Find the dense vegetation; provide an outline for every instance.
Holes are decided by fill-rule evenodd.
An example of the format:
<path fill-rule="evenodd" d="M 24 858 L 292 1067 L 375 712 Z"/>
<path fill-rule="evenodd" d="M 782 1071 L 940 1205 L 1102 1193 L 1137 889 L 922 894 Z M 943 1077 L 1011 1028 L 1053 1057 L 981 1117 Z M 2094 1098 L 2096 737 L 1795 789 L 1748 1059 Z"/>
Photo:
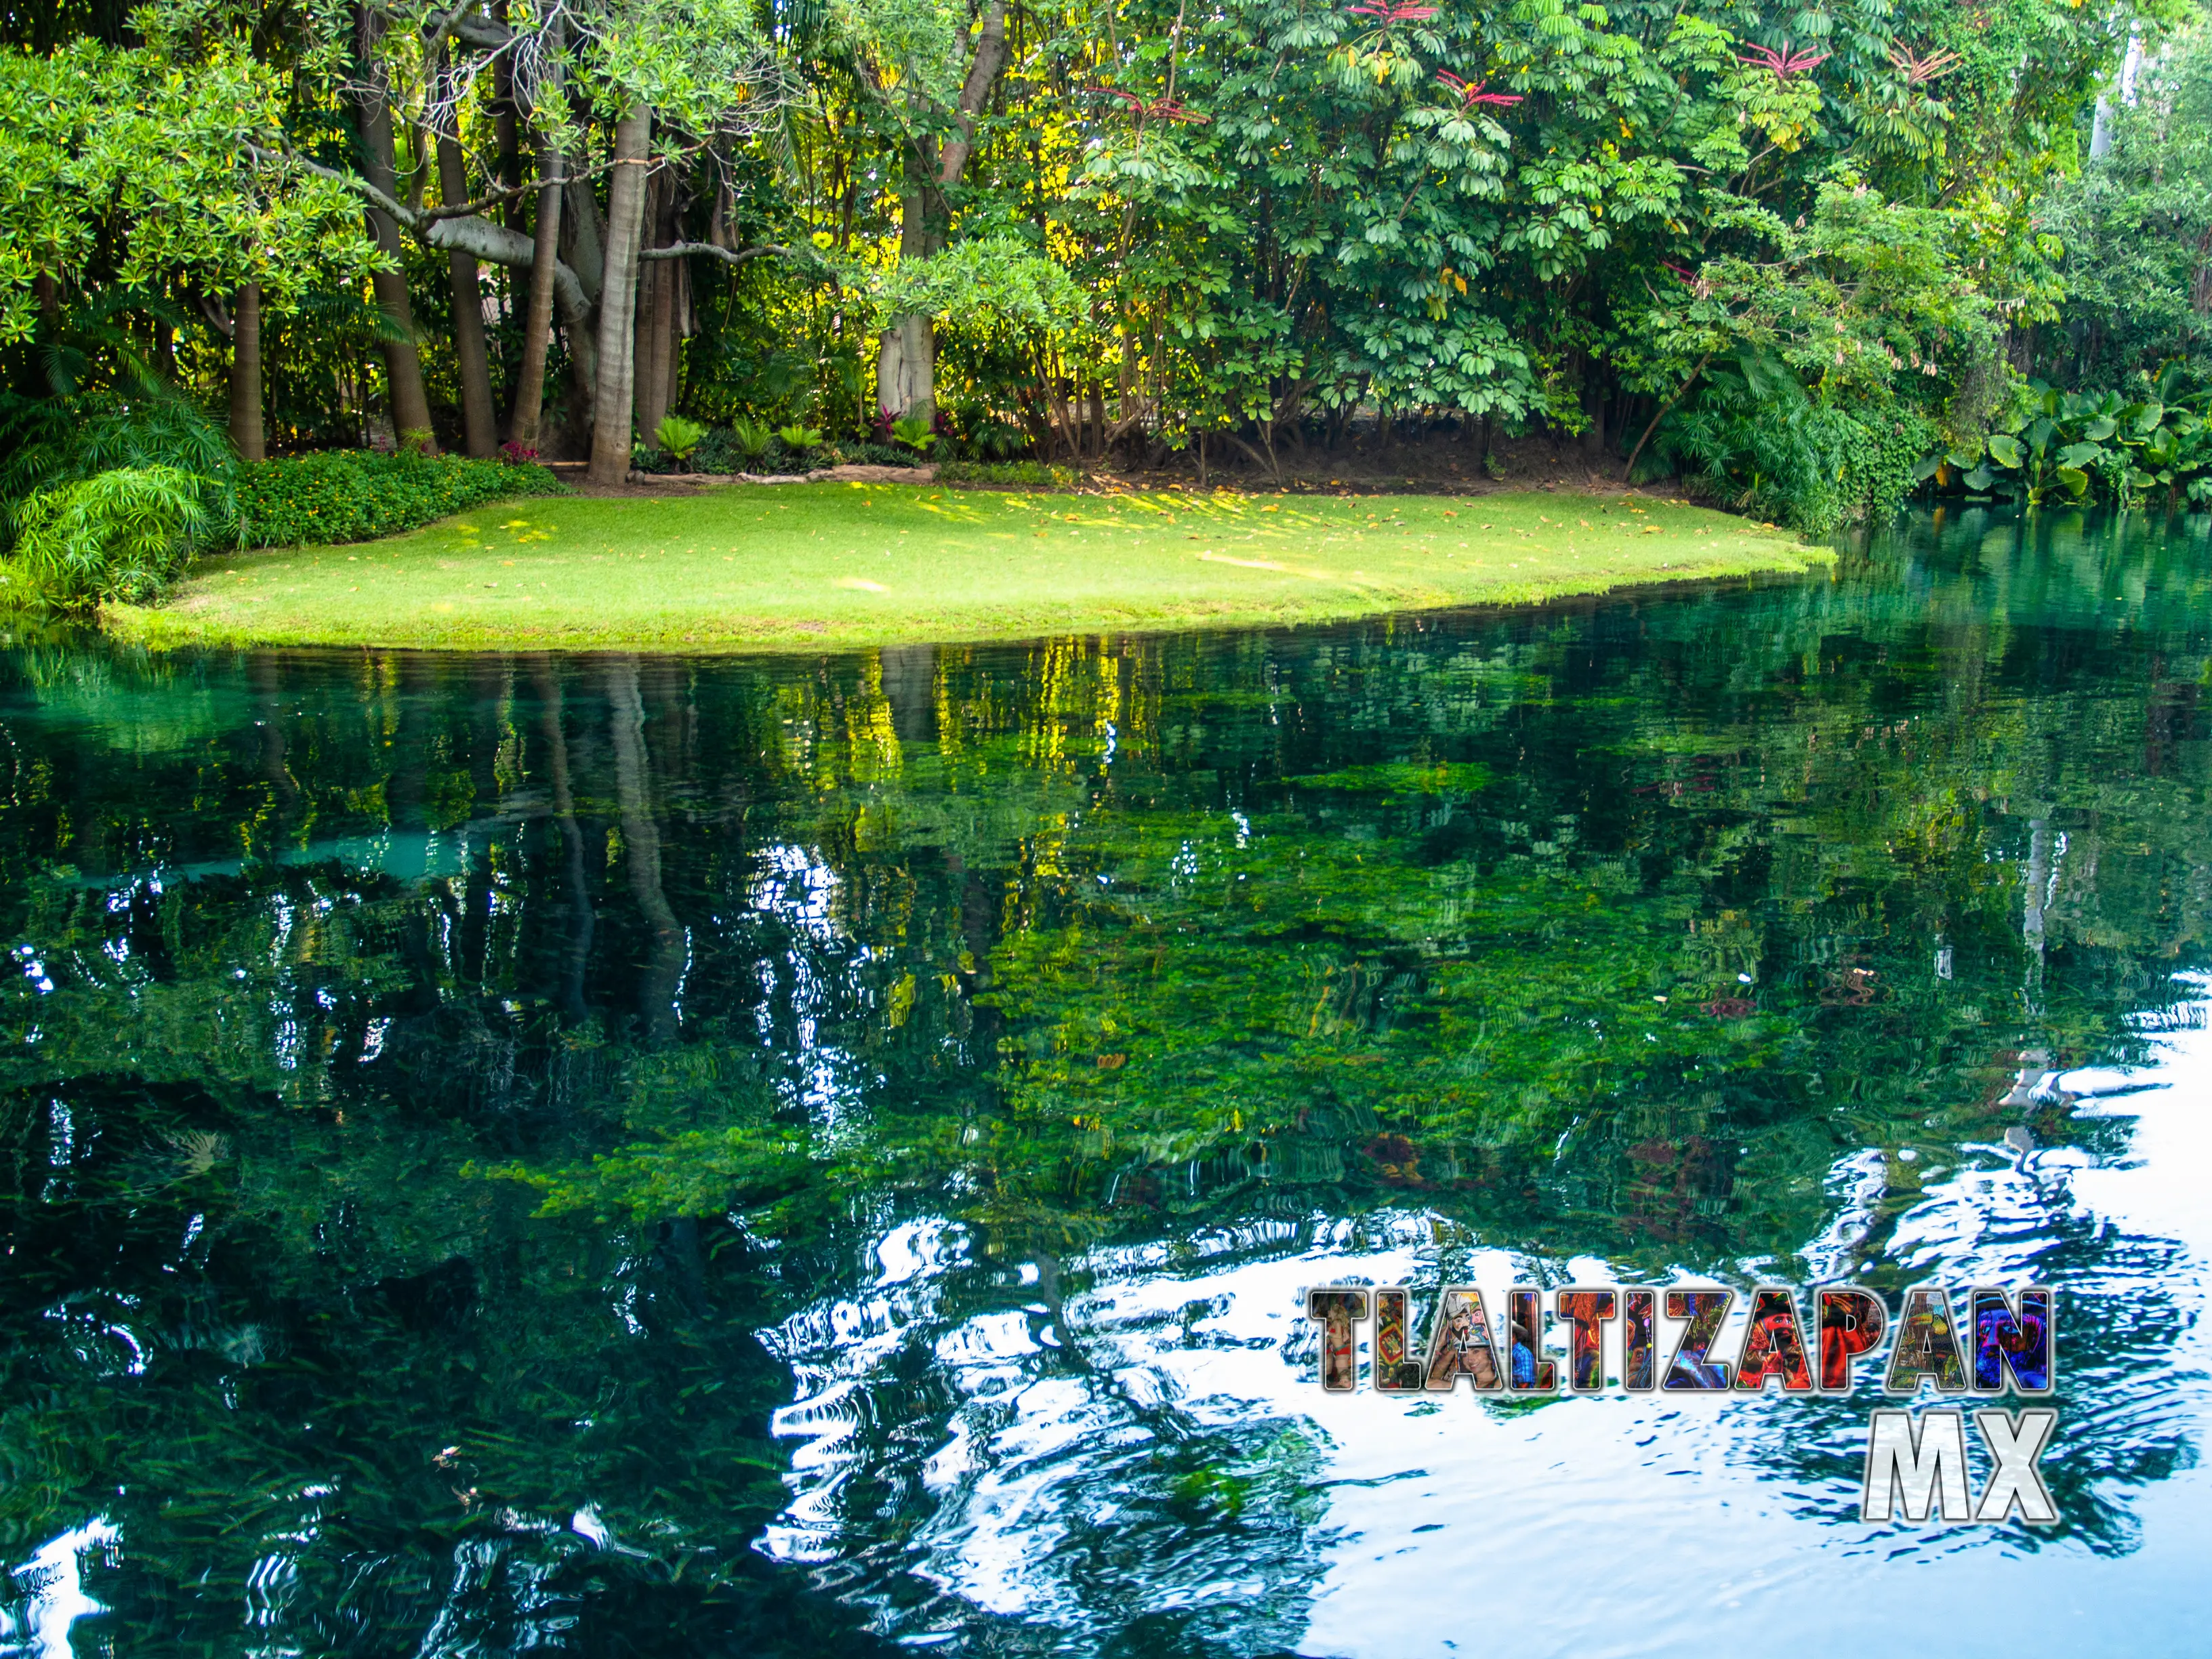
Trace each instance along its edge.
<path fill-rule="evenodd" d="M 2097 9 L 2063 0 L 1864 0 L 1781 10 L 1728 3 L 1242 0 L 1023 7 L 1000 0 L 531 0 L 301 8 L 234 0 L 8 9 L 0 69 L 0 339 L 9 413 L 91 398 L 224 411 L 237 454 L 368 445 L 588 455 L 603 483 L 633 466 L 799 464 L 826 448 L 874 459 L 1191 462 L 1280 476 L 1311 453 L 1443 439 L 1488 463 L 1494 440 L 1538 433 L 1608 468 L 1680 472 L 1717 499 L 1820 532 L 1929 487 L 2052 499 L 2196 498 L 2206 482 L 2208 50 L 2186 0 Z M 203 533 L 176 489 L 149 477 L 124 494 L 167 501 L 163 557 L 127 560 L 143 587 Z M 116 515 L 81 490 L 28 511 L 43 524 Z M 26 489 L 1 489 L 9 540 L 25 532 Z M 206 474 L 166 453 L 123 463 Z"/>
<path fill-rule="evenodd" d="M 240 471 L 237 540 L 243 546 L 310 545 L 360 541 L 396 534 L 469 507 L 514 497 L 553 493 L 560 489 L 550 472 L 536 465 L 511 466 L 451 457 L 327 453 L 246 464 Z"/>

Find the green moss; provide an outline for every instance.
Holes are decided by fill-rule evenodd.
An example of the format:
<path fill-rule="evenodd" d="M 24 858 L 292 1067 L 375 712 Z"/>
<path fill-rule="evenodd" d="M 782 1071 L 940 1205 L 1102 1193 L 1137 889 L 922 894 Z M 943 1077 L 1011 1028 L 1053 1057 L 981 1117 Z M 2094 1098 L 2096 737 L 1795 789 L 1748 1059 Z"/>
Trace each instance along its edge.
<path fill-rule="evenodd" d="M 1747 520 L 1659 499 L 1529 493 L 1477 497 L 1248 495 L 1185 492 L 1074 496 L 992 494 L 924 486 L 829 484 L 726 488 L 685 498 L 556 499 L 481 508 L 413 533 L 356 547 L 304 547 L 210 560 L 161 608 L 113 607 L 103 614 L 113 629 L 151 643 L 331 644 L 515 649 L 559 647 L 791 649 L 1241 624 L 1310 623 L 1401 610 L 1537 599 L 1654 581 L 1801 569 L 1829 556 Z"/>
<path fill-rule="evenodd" d="M 1342 769 L 1333 772 L 1296 777 L 1291 781 L 1308 787 L 1346 791 L 1363 793 L 1432 794 L 1472 793 L 1487 786 L 1492 777 L 1489 769 L 1479 763 L 1395 763 Z"/>

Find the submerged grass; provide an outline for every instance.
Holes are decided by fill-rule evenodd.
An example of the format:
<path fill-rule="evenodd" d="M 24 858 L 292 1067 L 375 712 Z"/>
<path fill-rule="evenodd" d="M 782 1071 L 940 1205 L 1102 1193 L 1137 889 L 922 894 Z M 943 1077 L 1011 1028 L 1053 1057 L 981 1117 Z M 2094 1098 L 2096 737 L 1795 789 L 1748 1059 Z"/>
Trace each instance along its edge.
<path fill-rule="evenodd" d="M 102 614 L 112 629 L 152 644 L 240 643 L 485 648 L 786 649 L 1336 619 L 1395 610 L 1530 600 L 1637 583 L 1802 568 L 1828 556 L 1777 530 L 1659 497 L 1533 493 L 1470 497 L 1256 495 L 1163 492 L 1086 496 L 965 492 L 925 486 L 825 483 L 775 488 L 735 486 L 688 497 L 536 500 L 477 509 L 386 542 L 235 555 L 209 562 L 162 607 L 112 606 Z"/>

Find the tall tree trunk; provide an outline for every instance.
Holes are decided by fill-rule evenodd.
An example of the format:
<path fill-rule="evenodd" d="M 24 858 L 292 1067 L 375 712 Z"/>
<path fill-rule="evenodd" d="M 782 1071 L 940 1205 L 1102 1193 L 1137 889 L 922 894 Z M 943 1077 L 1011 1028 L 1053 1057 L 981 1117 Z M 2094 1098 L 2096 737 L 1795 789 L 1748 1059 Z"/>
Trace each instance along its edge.
<path fill-rule="evenodd" d="M 650 442 L 674 400 L 670 370 L 677 260 L 654 260 L 640 275 L 636 333 L 637 382 L 635 398 L 637 429 Z M 673 240 L 674 178 L 671 172 L 663 168 L 649 174 L 641 246 L 662 247 Z"/>
<path fill-rule="evenodd" d="M 571 1018 L 580 1020 L 586 1015 L 583 990 L 593 929 L 594 917 L 581 829 L 576 817 L 562 709 L 562 692 L 547 657 L 532 658 L 532 673 L 541 704 L 541 722 L 547 743 L 553 806 L 565 854 L 569 933 L 563 955 L 561 1003 Z"/>
<path fill-rule="evenodd" d="M 927 258 L 943 249 L 949 228 L 945 192 L 959 183 L 972 151 L 975 124 L 1006 58 L 1006 0 L 987 0 L 981 13 L 975 52 L 953 113 L 954 131 L 933 156 L 926 147 L 911 156 L 909 187 L 902 193 L 901 258 Z M 884 415 L 934 418 L 934 346 L 933 321 L 926 316 L 896 318 L 879 340 L 878 403 Z"/>
<path fill-rule="evenodd" d="M 249 283 L 238 289 L 233 300 L 233 356 L 229 380 L 229 436 L 241 460 L 259 461 L 266 459 L 263 398 L 259 285 Z"/>
<path fill-rule="evenodd" d="M 372 206 L 366 215 L 370 231 L 389 268 L 372 274 L 375 298 L 401 337 L 380 341 L 386 363 L 395 439 L 419 433 L 425 450 L 434 453 L 435 448 L 404 266 L 404 251 L 398 224 L 388 215 Z M 398 199 L 394 141 L 386 81 L 377 54 L 382 20 L 368 7 L 356 6 L 354 15 L 362 82 L 356 96 L 363 152 L 363 173 L 368 182 L 389 198 Z"/>
<path fill-rule="evenodd" d="M 544 396 L 544 377 L 555 307 L 555 265 L 559 253 L 563 188 L 562 155 L 556 144 L 545 141 L 538 149 L 540 181 L 533 246 L 533 264 L 523 347 L 509 430 L 511 440 L 519 448 L 537 450 Z"/>
<path fill-rule="evenodd" d="M 498 440 L 483 312 L 483 291 L 477 259 L 467 253 L 455 249 L 447 253 L 453 307 L 453 333 L 461 386 L 465 448 L 469 456 L 489 459 L 496 451 Z M 441 131 L 434 141 L 440 192 L 444 206 L 458 208 L 469 202 L 465 161 L 458 137 Z M 436 49 L 435 60 L 441 80 L 446 74 L 447 50 L 441 40 Z"/>
<path fill-rule="evenodd" d="M 908 315 L 896 318 L 878 338 L 878 401 L 881 417 L 888 420 L 907 416 L 933 419 L 934 321 L 926 315 Z M 927 258 L 939 250 L 940 240 L 932 234 L 929 192 L 923 187 L 917 166 L 901 199 L 901 262 Z"/>
<path fill-rule="evenodd" d="M 878 349 L 878 407 L 884 416 L 895 419 L 906 415 L 933 420 L 933 321 L 927 316 L 910 315 L 899 318 L 880 337 Z"/>
<path fill-rule="evenodd" d="M 647 719 L 640 694 L 638 659 L 628 655 L 612 659 L 606 669 L 610 732 L 616 765 L 617 797 L 629 884 L 652 937 L 648 955 L 636 974 L 640 1010 L 647 1043 L 657 1047 L 674 1036 L 678 1018 L 675 999 L 686 957 L 686 937 L 666 897 L 663 880 L 659 824 L 652 803 L 650 761 L 643 735 Z"/>
<path fill-rule="evenodd" d="M 1605 374 L 1600 364 L 1594 361 L 1586 367 L 1584 405 L 1589 421 L 1582 436 L 1582 444 L 1586 456 L 1593 462 L 1601 461 L 1607 449 L 1607 413 L 1610 399 Z"/>
<path fill-rule="evenodd" d="M 499 183 L 507 189 L 520 189 L 523 178 L 519 112 L 515 99 L 513 54 L 502 52 L 494 59 L 494 115 Z M 501 210 L 504 222 L 512 229 L 522 229 L 527 198 L 520 195 L 510 198 Z M 507 0 L 495 0 L 491 14 L 499 23 L 507 23 Z"/>
<path fill-rule="evenodd" d="M 561 161 L 565 183 L 560 230 L 565 260 L 595 308 L 605 289 L 605 226 L 589 175 L 579 178 L 579 158 L 564 154 Z M 583 440 L 586 450 L 598 391 L 598 319 L 595 309 L 590 325 L 580 327 L 563 312 L 562 320 L 569 356 L 570 375 L 565 400 L 566 422 L 571 434 Z M 580 120 L 588 118 L 588 109 L 571 100 Z"/>
<path fill-rule="evenodd" d="M 652 109 L 639 101 L 626 110 L 615 126 L 605 276 L 599 306 L 598 380 L 589 479 L 597 485 L 611 486 L 624 482 L 630 464 L 635 381 L 635 315 L 652 124 Z"/>

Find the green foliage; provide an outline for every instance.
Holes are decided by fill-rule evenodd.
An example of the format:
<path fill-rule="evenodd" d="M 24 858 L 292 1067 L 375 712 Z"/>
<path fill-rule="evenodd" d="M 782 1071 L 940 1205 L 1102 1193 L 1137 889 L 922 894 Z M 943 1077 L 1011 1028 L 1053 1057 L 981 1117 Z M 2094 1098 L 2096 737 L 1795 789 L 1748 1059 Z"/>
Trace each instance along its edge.
<path fill-rule="evenodd" d="M 156 383 L 131 395 L 106 390 L 30 398 L 0 392 L 0 549 L 10 544 L 20 506 L 34 493 L 117 470 L 175 471 L 194 477 L 201 524 L 210 535 L 228 530 L 234 508 L 235 456 L 224 434 L 182 398 Z"/>
<path fill-rule="evenodd" d="M 1821 537 L 1845 524 L 1890 518 L 1924 475 L 1919 465 L 1940 437 L 1934 420 L 1907 404 L 1893 402 L 1848 411 L 1808 393 L 1789 363 L 1767 350 L 1746 348 L 1732 359 L 1709 365 L 1694 392 L 1662 422 L 1645 473 L 1678 469 L 1728 505 Z"/>
<path fill-rule="evenodd" d="M 1976 358 L 1993 343 L 1988 301 L 1959 257 L 1958 225 L 1946 211 L 1888 204 L 1865 185 L 1830 183 L 1820 185 L 1810 215 L 1792 225 L 1773 209 L 1746 201 L 1722 204 L 1716 218 L 1741 250 L 1705 260 L 1688 281 L 1674 280 L 1639 320 L 1659 360 L 1687 365 L 1705 358 L 1754 354 L 1789 371 L 1799 386 L 1831 404 L 1844 406 L 1889 398 L 1901 377 L 1935 378 L 1945 353 Z"/>
<path fill-rule="evenodd" d="M 731 440 L 748 470 L 757 470 L 766 461 L 778 441 L 774 428 L 765 422 L 740 418 L 731 422 L 729 429 Z"/>
<path fill-rule="evenodd" d="M 915 415 L 904 415 L 892 422 L 891 432 L 896 441 L 920 453 L 927 452 L 936 441 L 934 422 L 928 417 Z"/>
<path fill-rule="evenodd" d="M 219 295 L 258 281 L 277 306 L 315 280 L 357 279 L 380 260 L 362 234 L 359 200 L 341 184 L 286 159 L 287 76 L 219 38 L 188 54 L 167 43 L 125 52 L 81 39 L 46 58 L 12 50 L 0 58 L 0 343 L 29 338 L 38 319 L 35 280 L 99 276 L 127 289 L 150 291 L 179 279 Z"/>
<path fill-rule="evenodd" d="M 268 409 L 277 448 L 364 441 L 389 411 L 374 347 L 398 326 L 366 307 L 363 277 L 392 261 L 363 236 L 355 101 L 367 71 L 386 81 L 401 134 L 453 131 L 471 159 L 509 150 L 517 107 L 573 157 L 576 208 L 606 193 L 609 118 L 647 106 L 678 207 L 662 231 L 735 258 L 687 260 L 680 419 L 866 434 L 882 330 L 901 318 L 933 321 L 933 373 L 955 452 L 981 461 L 1208 449 L 1268 470 L 1378 414 L 1385 429 L 1542 428 L 1620 456 L 1675 402 L 1711 401 L 1706 368 L 1750 349 L 1786 365 L 1820 414 L 1776 407 L 1801 477 L 1775 484 L 1777 453 L 1719 471 L 1808 524 L 1893 497 L 1895 466 L 1815 486 L 1846 419 L 1875 430 L 1938 415 L 1996 358 L 1997 333 L 2051 324 L 2068 280 L 2078 289 L 2069 350 L 2083 373 L 2197 350 L 2205 55 L 2185 27 L 2119 122 L 2112 159 L 2070 186 L 2086 113 L 2132 27 L 2150 43 L 2180 17 L 2171 0 L 2109 10 L 2041 0 L 1962 11 L 1862 3 L 1786 21 L 1717 3 L 1671 11 L 1492 1 L 1394 22 L 1294 0 L 1230 0 L 1198 17 L 1162 0 L 1023 15 L 1002 42 L 967 0 L 851 0 L 773 16 L 743 0 L 631 0 L 560 13 L 565 45 L 542 7 L 484 26 L 446 11 L 396 20 L 363 63 L 337 12 L 289 13 L 254 24 L 194 0 L 159 0 L 125 52 L 84 40 L 8 60 L 0 81 L 0 323 L 4 378 L 23 386 L 46 360 L 73 386 L 105 361 L 168 355 L 203 406 L 219 407 L 229 357 L 222 309 L 243 282 L 263 288 Z M 445 233 L 458 209 L 423 153 L 401 156 L 404 274 L 441 433 L 460 400 Z M 491 288 L 491 375 L 502 398 L 520 354 L 519 225 L 477 220 Z M 679 464 L 725 454 L 706 438 L 647 446 Z M 508 175 L 471 160 L 459 190 L 503 192 Z M 552 373 L 591 373 L 564 326 Z M 569 274 L 593 303 L 602 272 L 580 253 Z M 2118 345 L 2119 312 L 2156 319 Z"/>
<path fill-rule="evenodd" d="M 1919 464 L 1940 441 L 1940 429 L 1930 418 L 1905 406 L 1869 411 L 1854 420 L 1859 435 L 1845 448 L 1842 493 L 1849 516 L 1879 524 L 1893 516 L 1920 483 Z"/>
<path fill-rule="evenodd" d="M 2212 430 L 2202 411 L 2212 394 L 2191 390 L 2189 376 L 2178 365 L 2166 369 L 2148 398 L 2130 401 L 2116 392 L 2091 394 L 2061 392 L 2037 380 L 2025 384 L 1984 444 L 1952 449 L 1925 466 L 1971 493 L 1996 493 L 2035 505 L 2051 500 L 2105 499 L 2126 506 L 2147 497 L 2162 498 L 2162 505 L 2212 501 Z"/>
<path fill-rule="evenodd" d="M 2212 197 L 2204 185 L 2212 174 L 2212 33 L 2200 21 L 2145 58 L 2131 100 L 2114 97 L 2105 108 L 2111 149 L 2052 191 L 2039 218 L 2059 255 L 2063 297 L 2057 316 L 2030 337 L 2033 374 L 2082 391 L 2142 394 L 2141 378 L 2155 377 L 2167 362 L 2179 362 L 2200 378 L 2212 374 L 2212 269 L 2206 258 L 2212 230 Z"/>
<path fill-rule="evenodd" d="M 777 428 L 776 436 L 787 449 L 797 455 L 820 447 L 825 435 L 820 429 L 800 423 L 793 423 Z"/>
<path fill-rule="evenodd" d="M 1668 416 L 1652 448 L 1663 470 L 1678 469 L 1729 507 L 1782 522 L 1810 534 L 1825 535 L 1843 523 L 1852 504 L 1845 493 L 1850 451 L 1865 435 L 1855 421 L 1808 397 L 1788 366 L 1759 352 L 1747 351 L 1736 360 L 1710 366 L 1696 394 Z"/>
<path fill-rule="evenodd" d="M 681 462 L 688 462 L 706 434 L 707 428 L 700 423 L 673 414 L 664 417 L 655 429 L 654 439 L 658 447 Z"/>
<path fill-rule="evenodd" d="M 564 493 L 564 487 L 544 467 L 457 457 L 366 452 L 331 452 L 242 466 L 238 483 L 238 542 L 244 547 L 264 547 L 355 542 L 398 533 L 465 508 L 505 499 Z"/>
<path fill-rule="evenodd" d="M 940 464 L 937 475 L 939 483 L 1031 486 L 1042 488 L 1070 489 L 1080 483 L 1081 474 L 1073 467 L 1033 461 L 1000 462 L 975 462 L 954 460 Z"/>
<path fill-rule="evenodd" d="M 108 601 L 143 604 L 156 599 L 181 573 L 210 524 L 210 516 L 202 501 L 204 478 L 178 468 L 157 465 L 114 469 L 34 491 L 15 511 L 15 540 L 3 598 L 60 610 L 84 610 Z"/>
<path fill-rule="evenodd" d="M 866 296 L 878 328 L 905 314 L 945 319 L 957 313 L 969 324 L 987 323 L 1037 331 L 1070 320 L 1081 307 L 1081 295 L 1063 269 L 1015 237 L 1000 236 L 962 242 L 933 257 L 902 259 L 885 269 L 849 269 L 840 272 L 840 282 Z"/>

